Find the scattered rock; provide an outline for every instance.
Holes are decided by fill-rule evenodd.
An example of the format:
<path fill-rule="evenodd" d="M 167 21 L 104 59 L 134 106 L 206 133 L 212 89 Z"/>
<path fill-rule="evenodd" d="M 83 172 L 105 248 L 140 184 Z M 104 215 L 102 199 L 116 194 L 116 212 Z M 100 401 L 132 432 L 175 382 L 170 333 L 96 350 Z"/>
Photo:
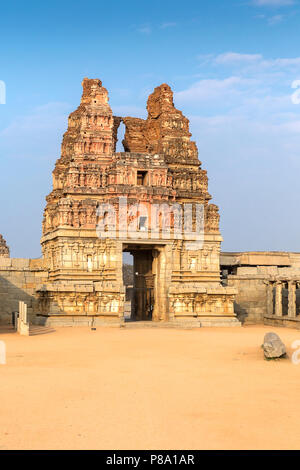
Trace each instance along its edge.
<path fill-rule="evenodd" d="M 276 333 L 270 332 L 266 334 L 264 338 L 264 342 L 262 346 L 264 351 L 264 354 L 267 359 L 275 359 L 283 357 L 287 356 L 286 355 L 286 348 L 284 344 Z"/>

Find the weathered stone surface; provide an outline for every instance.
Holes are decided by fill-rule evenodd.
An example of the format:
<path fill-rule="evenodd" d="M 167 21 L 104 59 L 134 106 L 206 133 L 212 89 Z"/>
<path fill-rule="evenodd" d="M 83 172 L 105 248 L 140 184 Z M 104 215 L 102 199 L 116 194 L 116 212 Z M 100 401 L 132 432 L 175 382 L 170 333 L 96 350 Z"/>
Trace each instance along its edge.
<path fill-rule="evenodd" d="M 240 253 L 221 253 L 220 261 L 224 285 L 237 287 L 237 295 L 235 301 L 235 311 L 240 319 L 246 323 L 264 323 L 273 326 L 288 326 L 300 329 L 300 253 L 274 252 L 249 252 Z"/>
<path fill-rule="evenodd" d="M 1 234 L 0 235 L 0 257 L 3 258 L 9 258 L 10 255 L 10 251 L 8 246 L 7 245 L 5 240 Z"/>
<path fill-rule="evenodd" d="M 286 348 L 284 344 L 276 333 L 270 332 L 265 335 L 264 339 L 263 348 L 265 357 L 269 359 L 279 358 L 285 356 L 286 354 Z"/>
<path fill-rule="evenodd" d="M 43 271 L 42 260 L 29 260 L 10 258 L 0 258 L 0 260 L 5 260 L 10 262 L 8 263 L 0 263 L 0 324 L 11 323 L 12 319 L 12 312 L 18 310 L 18 301 L 22 301 L 26 303 L 28 307 L 28 313 L 31 321 L 34 316 L 38 311 L 38 304 L 36 290 L 37 286 L 40 285 L 48 279 L 48 271 Z"/>
<path fill-rule="evenodd" d="M 135 309 L 137 318 L 164 321 L 211 315 L 234 319 L 233 305 L 234 291 L 220 286 L 219 256 L 221 240 L 218 207 L 210 202 L 207 173 L 200 166 L 196 144 L 190 140 L 189 120 L 174 106 L 172 89 L 166 84 L 157 87 L 149 97 L 147 105 L 148 119 L 113 117 L 108 101 L 108 94 L 100 80 L 84 79 L 81 104 L 69 117 L 68 129 L 63 138 L 61 156 L 56 163 L 53 175 L 53 190 L 47 198 L 47 205 L 44 213 L 42 245 L 44 265 L 49 272 L 49 282 L 39 291 L 41 315 L 84 315 L 123 320 L 125 295 L 122 272 L 122 251 L 132 252 L 134 259 Z M 190 238 L 176 237 L 158 240 L 166 223 L 173 232 L 186 204 L 203 204 L 205 233 L 202 246 L 189 250 L 187 246 Z M 114 208 L 114 214 L 105 218 L 106 230 L 114 234 L 108 237 L 96 231 L 100 218 L 98 209 L 105 203 Z M 124 152 L 116 153 L 117 131 L 122 119 L 125 124 Z M 137 226 L 135 237 L 129 236 L 126 229 L 135 222 Z M 127 201 L 125 212 L 121 213 L 119 202 L 121 197 Z M 192 219 L 192 231 L 196 231 L 195 210 Z M 166 215 L 161 213 L 162 205 L 172 212 Z M 141 218 L 144 211 L 143 221 L 147 224 L 140 228 Z M 145 237 L 150 248 L 143 245 Z"/>
<path fill-rule="evenodd" d="M 169 85 L 162 84 L 149 96 L 147 104 L 148 117 L 146 121 L 140 119 L 127 117 L 123 119 L 126 127 L 124 142 L 124 147 L 126 151 L 133 152 L 140 152 L 154 154 L 164 154 L 168 163 L 196 162 L 199 166 L 198 157 L 198 153 L 196 143 L 190 140 L 191 135 L 189 131 L 189 121 L 180 111 L 175 108 L 173 100 L 173 93 Z"/>

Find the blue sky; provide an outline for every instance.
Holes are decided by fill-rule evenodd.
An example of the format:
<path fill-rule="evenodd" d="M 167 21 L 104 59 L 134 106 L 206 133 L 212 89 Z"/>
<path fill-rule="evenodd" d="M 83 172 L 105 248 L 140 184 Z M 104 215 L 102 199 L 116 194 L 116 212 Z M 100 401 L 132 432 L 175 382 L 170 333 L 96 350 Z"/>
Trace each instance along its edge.
<path fill-rule="evenodd" d="M 223 250 L 281 250 L 300 251 L 300 219 L 298 215 L 300 204 L 299 178 L 300 172 L 300 105 L 292 103 L 292 82 L 300 79 L 299 29 L 300 25 L 300 2 L 291 0 L 228 0 L 192 1 L 164 0 L 115 2 L 65 0 L 48 2 L 12 0 L 1 5 L 0 47 L 1 51 L 0 78 L 6 85 L 6 104 L 0 104 L 0 231 L 7 240 L 13 257 L 39 257 L 42 215 L 46 196 L 51 190 L 51 173 L 60 154 L 62 135 L 66 128 L 68 114 L 79 105 L 82 77 L 100 78 L 109 91 L 110 103 L 115 114 L 145 117 L 146 98 L 154 87 L 166 82 L 172 86 L 176 105 L 190 120 L 191 130 L 198 146 L 200 159 L 209 176 L 209 190 L 220 209 Z"/>

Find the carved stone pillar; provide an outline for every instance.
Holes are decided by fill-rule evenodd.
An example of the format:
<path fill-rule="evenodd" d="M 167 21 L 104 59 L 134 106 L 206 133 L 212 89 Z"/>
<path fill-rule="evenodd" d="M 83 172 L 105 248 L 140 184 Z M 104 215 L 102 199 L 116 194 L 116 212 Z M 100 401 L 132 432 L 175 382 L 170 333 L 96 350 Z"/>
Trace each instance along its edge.
<path fill-rule="evenodd" d="M 295 282 L 291 281 L 289 281 L 288 284 L 288 316 L 292 318 L 295 318 L 296 316 L 296 287 Z"/>
<path fill-rule="evenodd" d="M 276 284 L 275 303 L 275 315 L 278 316 L 282 316 L 282 283 L 279 281 L 277 281 Z"/>
<path fill-rule="evenodd" d="M 166 257 L 165 248 L 161 248 L 163 249 L 159 249 L 160 253 L 158 263 L 159 261 L 159 267 L 160 279 L 158 279 L 159 285 L 159 304 L 160 308 L 159 315 L 159 320 L 162 321 L 166 321 L 166 313 L 167 309 L 166 302 L 165 281 L 166 271 L 167 266 L 166 265 Z"/>
<path fill-rule="evenodd" d="M 268 283 L 267 286 L 267 315 L 271 315 L 274 313 L 273 310 L 273 283 Z"/>

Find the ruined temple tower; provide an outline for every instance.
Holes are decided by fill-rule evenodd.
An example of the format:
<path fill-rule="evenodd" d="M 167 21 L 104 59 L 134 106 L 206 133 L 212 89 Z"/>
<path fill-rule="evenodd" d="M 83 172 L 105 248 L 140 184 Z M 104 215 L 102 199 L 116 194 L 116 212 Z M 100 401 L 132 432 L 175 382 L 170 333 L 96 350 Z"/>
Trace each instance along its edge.
<path fill-rule="evenodd" d="M 221 237 L 219 230 L 218 207 L 209 203 L 207 171 L 201 169 L 196 144 L 190 140 L 189 121 L 174 107 L 172 90 L 166 83 L 156 88 L 149 98 L 147 104 L 148 116 L 146 120 L 127 117 L 114 117 L 108 102 L 108 93 L 99 79 L 84 79 L 81 105 L 69 116 L 68 129 L 63 138 L 61 157 L 57 162 L 53 174 L 53 190 L 47 198 L 43 224 L 42 248 L 45 265 L 49 273 L 49 281 L 39 291 L 41 315 L 54 322 L 71 323 L 124 322 L 124 288 L 122 276 L 122 255 L 124 251 L 132 253 L 134 260 L 134 284 L 132 304 L 132 319 L 159 321 L 195 321 L 204 325 L 238 325 L 233 309 L 234 289 L 221 287 L 219 261 Z M 126 128 L 123 144 L 125 152 L 116 153 L 117 131 L 122 120 Z M 189 225 L 185 223 L 185 213 L 189 221 Z"/>
<path fill-rule="evenodd" d="M 2 235 L 0 233 L 0 258 L 9 258 L 10 256 L 10 252 L 9 247 L 8 247 L 6 242 Z"/>

